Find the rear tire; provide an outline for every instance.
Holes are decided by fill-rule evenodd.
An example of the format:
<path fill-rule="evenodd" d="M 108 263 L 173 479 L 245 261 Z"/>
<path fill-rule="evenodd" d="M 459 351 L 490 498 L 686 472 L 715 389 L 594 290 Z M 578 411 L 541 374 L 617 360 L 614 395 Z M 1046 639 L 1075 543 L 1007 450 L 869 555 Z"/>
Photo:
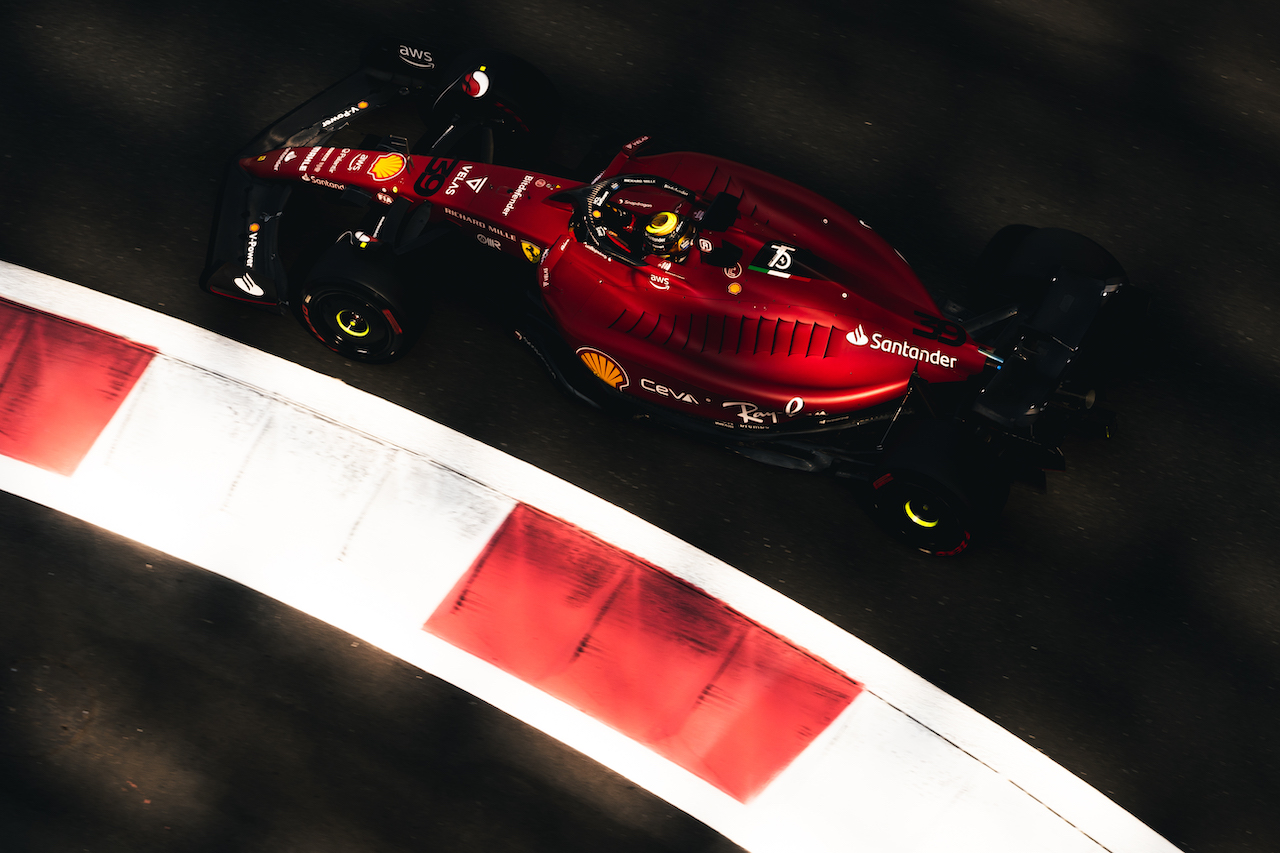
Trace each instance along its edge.
<path fill-rule="evenodd" d="M 930 556 L 954 556 L 965 550 L 973 538 L 973 514 L 964 498 L 938 480 L 921 473 L 902 470 L 893 470 L 883 473 L 873 484 L 871 514 L 878 524 L 895 539 Z"/>
<path fill-rule="evenodd" d="M 896 443 L 886 450 L 883 463 L 870 482 L 868 508 L 870 515 L 882 528 L 901 543 L 932 556 L 955 556 L 965 551 L 974 540 L 983 538 L 992 528 L 1009 494 L 1009 479 L 987 455 L 965 442 L 955 426 L 943 421 L 923 421 L 911 426 Z"/>
<path fill-rule="evenodd" d="M 1000 229 L 985 246 L 971 274 L 970 289 L 980 300 L 984 310 L 1002 304 L 1013 302 L 1017 294 L 1010 291 L 1006 280 L 1011 260 L 1028 238 L 1039 229 L 1025 224 L 1011 224 Z"/>
<path fill-rule="evenodd" d="M 1037 228 L 1021 224 L 1005 226 L 991 239 L 975 266 L 971 284 L 973 292 L 984 310 L 1015 303 L 1026 305 L 1037 303 L 1047 290 L 1053 278 L 1064 268 L 1101 280 L 1128 280 L 1124 269 L 1109 252 L 1093 240 L 1070 230 L 1055 228 Z"/>
<path fill-rule="evenodd" d="M 1026 235 L 1009 261 L 1004 274 L 1012 278 L 1034 278 L 1048 281 L 1064 267 L 1077 273 L 1101 280 L 1127 279 L 1125 271 L 1112 254 L 1092 239 L 1073 231 L 1057 228 L 1040 228 Z"/>

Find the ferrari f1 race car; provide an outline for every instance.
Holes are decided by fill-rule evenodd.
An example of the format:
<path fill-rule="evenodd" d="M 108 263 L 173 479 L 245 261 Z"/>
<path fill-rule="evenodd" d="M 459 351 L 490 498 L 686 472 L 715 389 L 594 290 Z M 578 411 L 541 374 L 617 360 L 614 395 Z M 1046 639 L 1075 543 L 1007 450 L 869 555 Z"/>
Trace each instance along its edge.
<path fill-rule="evenodd" d="M 645 137 L 626 144 L 594 179 L 572 179 L 532 168 L 556 124 L 555 89 L 536 69 L 510 54 L 477 51 L 446 62 L 428 46 L 389 40 L 367 47 L 359 70 L 270 126 L 235 156 L 224 177 L 202 288 L 220 296 L 295 314 L 317 339 L 347 359 L 383 363 L 402 355 L 422 328 L 433 256 L 465 239 L 511 256 L 520 283 L 507 302 L 510 326 L 566 392 L 590 406 L 663 423 L 719 442 L 757 461 L 846 478 L 884 529 L 912 547 L 934 555 L 957 555 L 999 515 L 1013 481 L 1043 482 L 1044 471 L 1064 467 L 1060 443 L 1073 426 L 1106 433 L 1109 418 L 1091 405 L 1129 286 L 1122 266 L 1095 242 L 1067 230 L 1014 225 L 997 234 L 977 264 L 975 310 L 942 309 L 901 256 L 862 221 L 814 193 L 748 166 L 693 152 L 647 154 Z M 315 212 L 328 203 L 345 214 L 326 224 Z M 370 133 L 375 113 L 395 129 Z M 301 237 L 290 237 L 290 223 L 307 222 Z"/>

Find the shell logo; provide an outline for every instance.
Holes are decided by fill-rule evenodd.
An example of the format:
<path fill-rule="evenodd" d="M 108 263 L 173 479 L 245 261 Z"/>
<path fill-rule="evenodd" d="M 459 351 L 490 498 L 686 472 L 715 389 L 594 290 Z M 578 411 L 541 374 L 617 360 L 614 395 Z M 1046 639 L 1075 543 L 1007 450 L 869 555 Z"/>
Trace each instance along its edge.
<path fill-rule="evenodd" d="M 387 181 L 398 176 L 404 172 L 408 164 L 407 156 L 395 152 L 379 155 L 368 168 L 367 174 L 380 181 Z"/>
<path fill-rule="evenodd" d="M 579 348 L 577 353 L 583 362 L 596 376 L 616 390 L 620 390 L 629 384 L 629 380 L 624 370 L 614 359 L 602 352 L 588 347 Z"/>

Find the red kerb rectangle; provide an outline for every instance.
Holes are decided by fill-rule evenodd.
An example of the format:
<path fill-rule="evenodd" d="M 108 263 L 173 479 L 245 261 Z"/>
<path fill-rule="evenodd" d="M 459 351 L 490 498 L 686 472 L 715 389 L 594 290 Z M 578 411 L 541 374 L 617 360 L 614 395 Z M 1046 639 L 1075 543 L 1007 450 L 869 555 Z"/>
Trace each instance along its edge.
<path fill-rule="evenodd" d="M 0 299 L 0 453 L 59 474 L 72 474 L 148 365 L 156 350 L 103 331 Z"/>
<path fill-rule="evenodd" d="M 743 802 L 757 794 L 848 706 L 862 689 L 859 683 L 688 583 L 565 522 L 527 506 L 517 506 L 464 577 L 423 628 L 612 726 Z"/>

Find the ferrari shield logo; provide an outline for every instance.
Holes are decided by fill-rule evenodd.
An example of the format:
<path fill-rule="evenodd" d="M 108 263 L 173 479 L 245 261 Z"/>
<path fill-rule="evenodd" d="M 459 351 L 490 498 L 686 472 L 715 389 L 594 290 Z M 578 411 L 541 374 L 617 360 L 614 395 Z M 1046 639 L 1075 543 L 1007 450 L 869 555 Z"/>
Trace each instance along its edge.
<path fill-rule="evenodd" d="M 531 263 L 538 263 L 542 257 L 543 249 L 531 242 L 522 240 L 521 243 L 525 256 Z"/>

